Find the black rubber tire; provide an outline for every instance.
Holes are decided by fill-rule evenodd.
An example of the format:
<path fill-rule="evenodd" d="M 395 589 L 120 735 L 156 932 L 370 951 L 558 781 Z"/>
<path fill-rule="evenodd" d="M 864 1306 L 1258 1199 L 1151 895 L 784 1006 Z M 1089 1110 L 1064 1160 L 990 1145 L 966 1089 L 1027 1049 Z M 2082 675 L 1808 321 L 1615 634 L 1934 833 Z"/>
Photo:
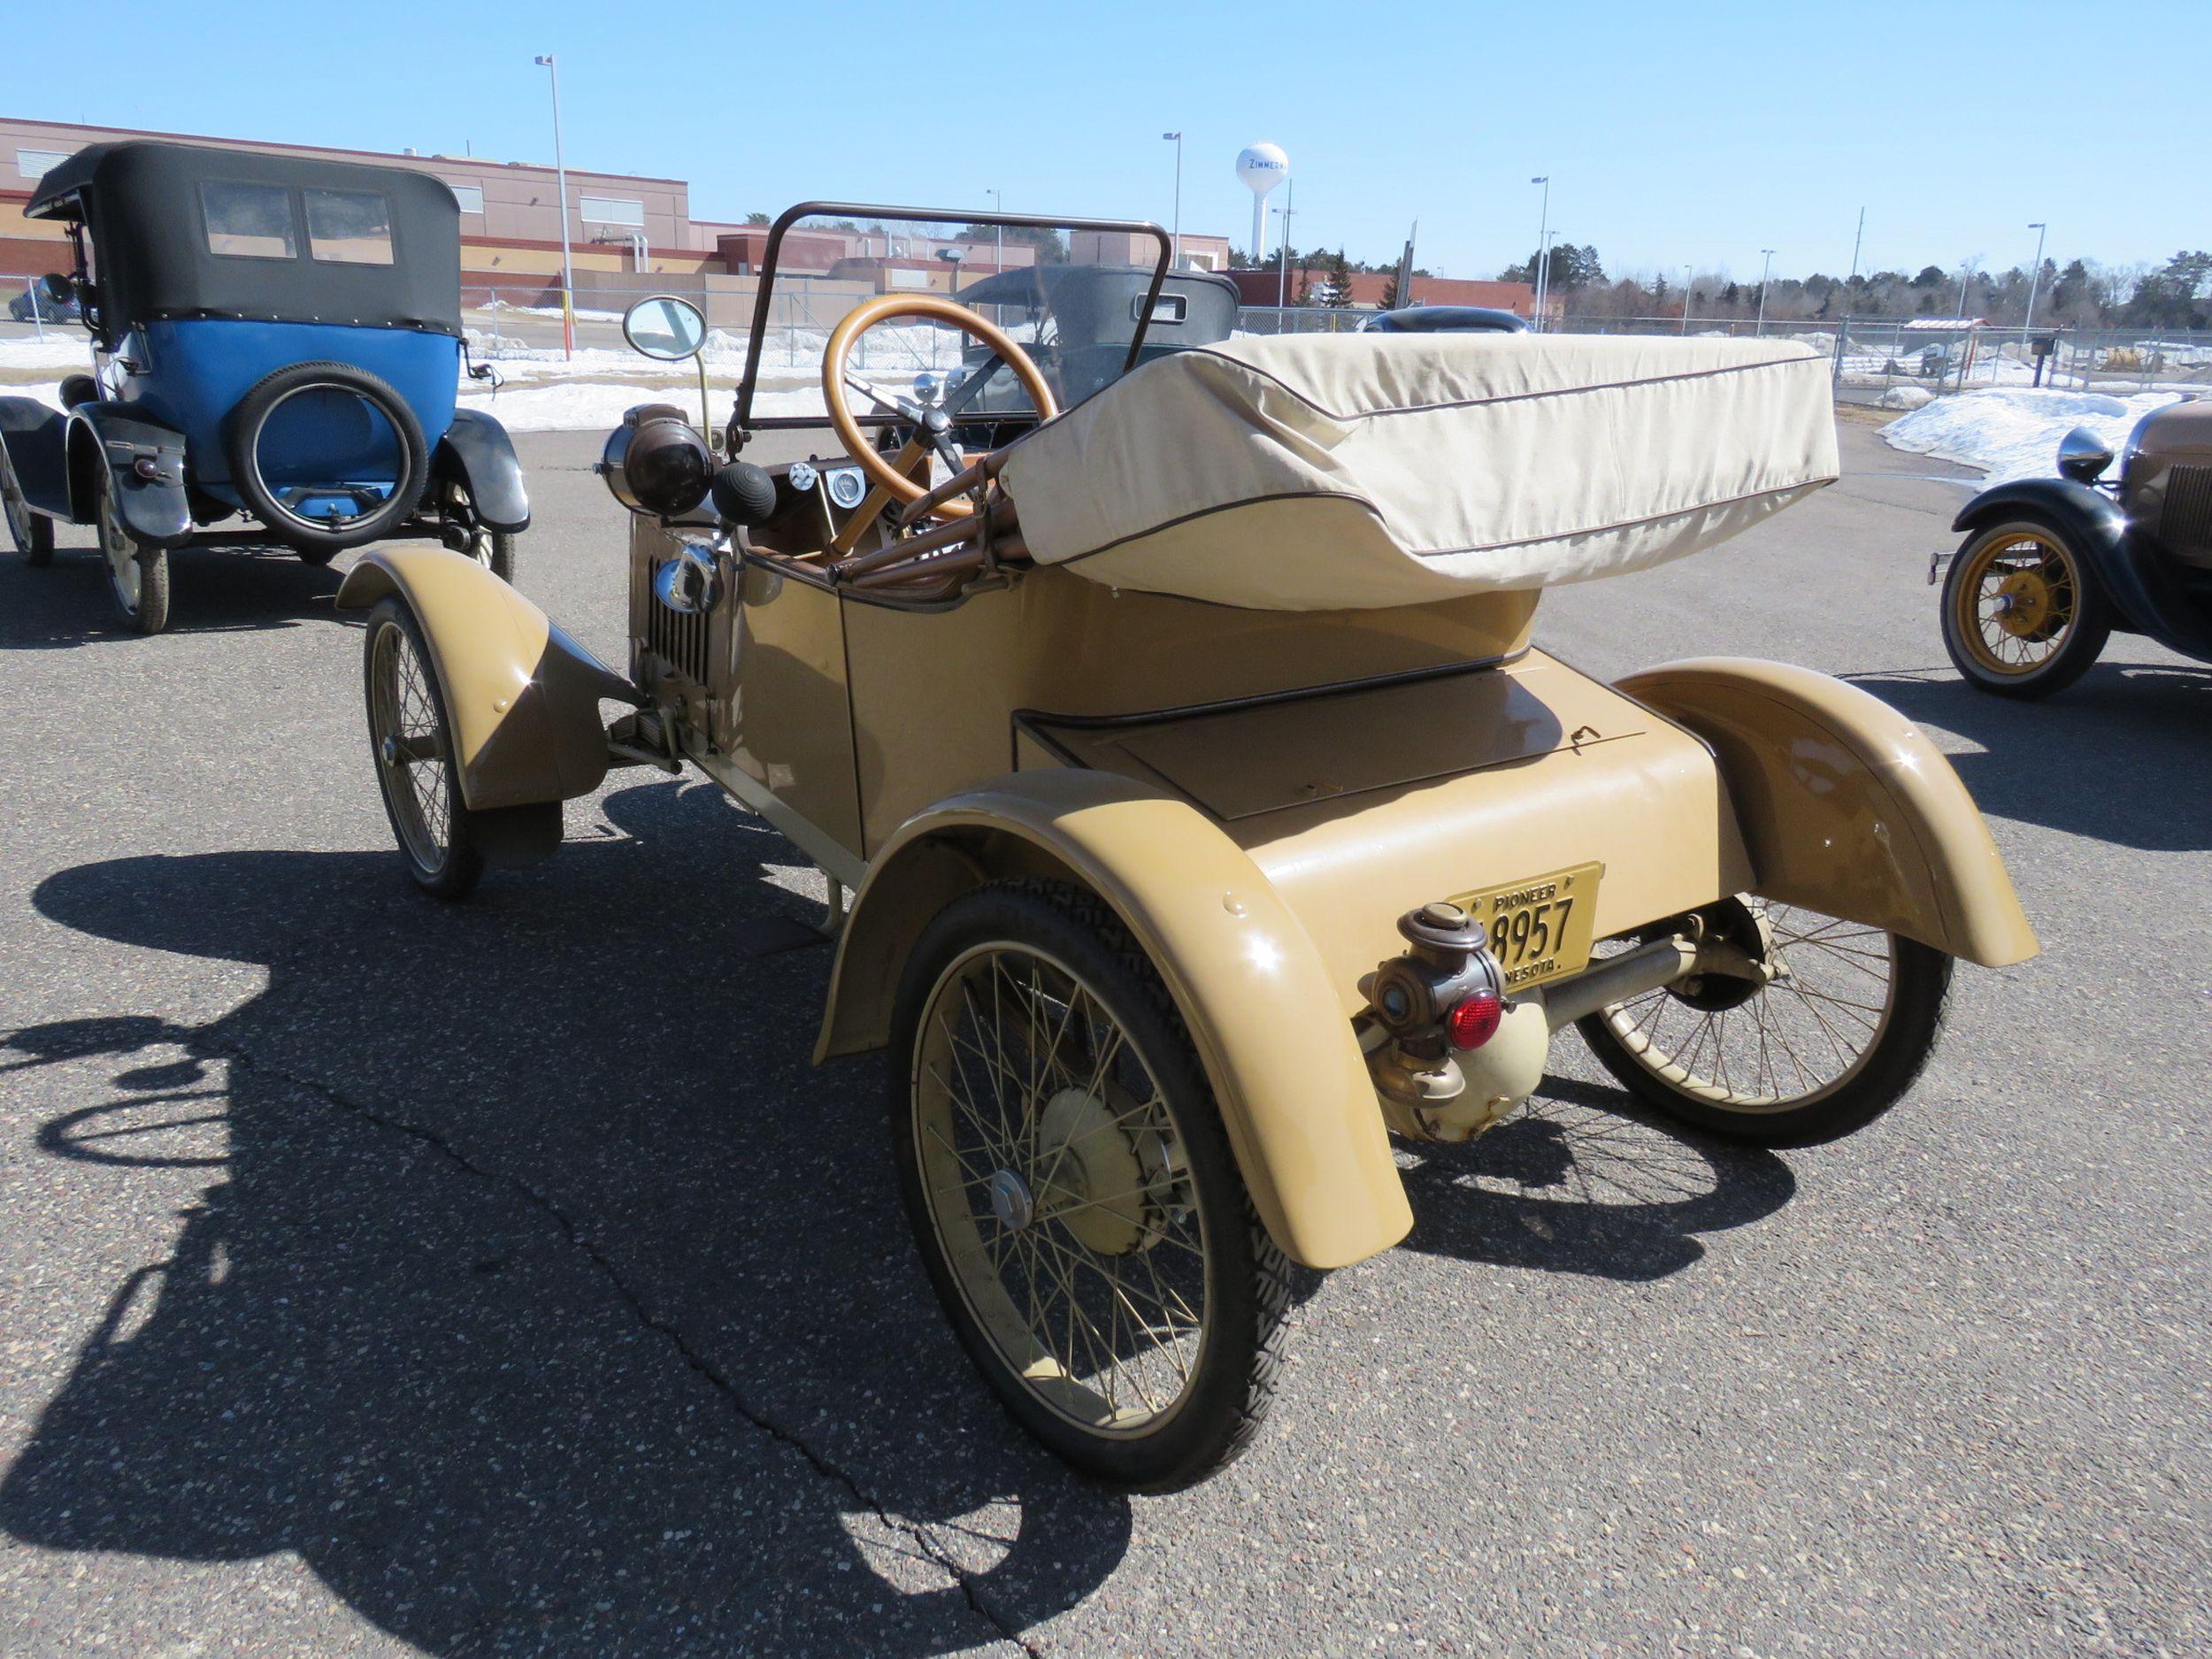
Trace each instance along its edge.
<path fill-rule="evenodd" d="M 373 609 L 364 631 L 364 677 L 365 712 L 369 730 L 372 763 L 397 849 L 412 881 L 425 892 L 442 901 L 457 902 L 466 897 L 480 881 L 486 864 L 472 833 L 472 815 L 458 795 L 451 741 L 451 720 L 419 620 L 403 598 L 396 594 L 386 596 Z M 381 633 L 389 627 L 402 630 L 423 669 L 431 705 L 434 712 L 451 795 L 448 803 L 448 827 L 443 861 L 433 868 L 412 849 L 392 791 L 391 773 L 379 757 L 376 713 L 378 645 Z"/>
<path fill-rule="evenodd" d="M 1914 1084 L 1941 1034 L 1954 964 L 1952 956 L 1916 941 L 1895 937 L 1894 1002 L 1886 1025 L 1856 1071 L 1832 1091 L 1795 1107 L 1740 1111 L 1677 1087 L 1630 1054 L 1601 1012 L 1578 1019 L 1577 1028 L 1600 1064 L 1636 1098 L 1683 1122 L 1723 1138 L 1769 1148 L 1806 1147 L 1835 1141 L 1864 1127 L 1897 1103 Z"/>
<path fill-rule="evenodd" d="M 1187 1486 L 1210 1475 L 1247 1449 L 1271 1403 L 1282 1356 L 1293 1270 L 1257 1217 L 1183 1019 L 1141 948 L 1102 900 L 1061 881 L 1027 880 L 982 887 L 946 906 L 924 931 L 902 972 L 893 1014 L 888 1082 L 893 1154 L 901 1191 L 926 1268 L 958 1339 L 1011 1417 L 1048 1448 L 1085 1474 L 1120 1489 L 1156 1493 Z M 1127 1440 L 1091 1434 L 1051 1412 L 1013 1375 L 972 1315 L 943 1255 L 923 1188 L 924 1172 L 915 1147 L 913 1071 L 920 1021 L 933 988 L 951 962 L 976 944 L 992 941 L 1025 942 L 1048 952 L 1072 968 L 1111 1010 L 1164 1093 L 1182 1139 L 1207 1240 L 1209 1324 L 1186 1400 L 1156 1432 Z"/>
<path fill-rule="evenodd" d="M 149 636 L 163 633 L 170 623 L 171 586 L 167 548 L 140 545 L 119 519 L 112 474 L 104 464 L 96 468 L 98 481 L 97 525 L 104 570 L 117 612 L 135 633 Z M 133 544 L 140 591 L 134 609 L 115 579 L 113 564 L 108 550 L 111 538 L 119 538 Z"/>
<path fill-rule="evenodd" d="M 14 498 L 15 506 L 9 517 L 10 539 L 31 568 L 48 568 L 54 559 L 54 526 L 51 518 L 29 508 L 4 444 L 0 444 L 0 492 Z"/>
<path fill-rule="evenodd" d="M 2026 513 L 1969 534 L 1950 565 L 1940 600 L 1940 622 L 1945 649 L 1964 680 L 1978 690 L 2016 700 L 2037 700 L 2073 685 L 2094 664 L 2109 638 L 2114 621 L 2110 603 L 2099 585 L 2091 563 L 2078 551 L 2060 525 L 2039 515 Z M 1976 658 L 1961 636 L 1957 619 L 1961 588 L 1980 550 L 1993 541 L 2016 538 L 2027 531 L 2057 542 L 2074 568 L 2078 611 L 2068 635 L 2047 661 L 2028 672 L 2014 675 L 1995 674 Z"/>
<path fill-rule="evenodd" d="M 429 449 L 419 419 L 396 389 L 379 376 L 350 365 L 328 361 L 311 361 L 286 365 L 264 377 L 246 393 L 227 419 L 226 449 L 233 485 L 247 506 L 278 540 L 304 555 L 319 550 L 327 557 L 379 539 L 409 518 L 424 493 L 429 478 Z M 326 529 L 288 511 L 269 491 L 255 463 L 262 431 L 272 412 L 288 397 L 318 386 L 351 392 L 377 409 L 392 426 L 403 449 L 403 472 L 388 501 L 340 529 Z"/>

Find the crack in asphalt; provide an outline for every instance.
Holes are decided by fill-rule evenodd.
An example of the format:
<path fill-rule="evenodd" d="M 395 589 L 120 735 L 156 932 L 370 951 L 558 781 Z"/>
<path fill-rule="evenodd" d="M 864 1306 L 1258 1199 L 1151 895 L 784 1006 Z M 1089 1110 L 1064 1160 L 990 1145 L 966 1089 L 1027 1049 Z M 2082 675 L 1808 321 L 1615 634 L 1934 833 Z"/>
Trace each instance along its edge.
<path fill-rule="evenodd" d="M 368 1106 L 334 1087 L 261 1060 L 250 1051 L 193 1033 L 171 1039 L 188 1052 L 274 1078 L 378 1127 L 426 1146 L 463 1172 L 486 1183 L 506 1187 L 552 1220 L 565 1240 L 593 1263 L 636 1323 L 663 1338 L 686 1365 L 721 1395 L 741 1419 L 798 1455 L 817 1474 L 839 1486 L 888 1531 L 909 1539 L 922 1555 L 952 1578 L 972 1611 L 998 1636 L 1033 1659 L 1045 1659 L 1046 1649 L 1002 1617 L 984 1597 L 972 1575 L 932 1539 L 926 1525 L 895 1517 L 843 1466 L 748 1401 L 742 1391 L 672 1323 L 655 1315 L 608 1256 L 556 1202 L 515 1173 L 480 1164 L 434 1130 Z"/>

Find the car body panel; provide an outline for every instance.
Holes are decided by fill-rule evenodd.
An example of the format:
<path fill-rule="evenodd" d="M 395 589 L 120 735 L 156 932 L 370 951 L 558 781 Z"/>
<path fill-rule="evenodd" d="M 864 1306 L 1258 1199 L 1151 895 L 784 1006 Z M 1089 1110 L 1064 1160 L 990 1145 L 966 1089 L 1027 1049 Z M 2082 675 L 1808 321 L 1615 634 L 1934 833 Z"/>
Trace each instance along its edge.
<path fill-rule="evenodd" d="M 1309 933 L 1249 857 L 1187 802 L 1133 780 L 1088 770 L 1055 767 L 1000 777 L 958 792 L 902 826 L 872 865 L 841 943 L 817 1059 L 879 1047 L 887 1039 L 893 991 L 908 950 L 932 915 L 962 892 L 989 879 L 1031 874 L 1058 874 L 1095 892 L 1128 926 L 1175 1000 L 1204 1067 L 1256 1210 L 1274 1240 L 1294 1259 L 1317 1269 L 1342 1265 L 1388 1248 L 1409 1231 L 1412 1217 L 1361 1051 Z"/>
<path fill-rule="evenodd" d="M 529 527 L 531 515 L 526 480 L 511 436 L 500 423 L 480 410 L 457 409 L 442 438 L 436 441 L 433 472 L 457 477 L 466 486 L 478 518 L 491 530 L 514 534 Z"/>
<path fill-rule="evenodd" d="M 98 469 L 104 466 L 113 482 L 125 527 L 142 543 L 173 547 L 190 539 L 194 526 L 185 484 L 186 440 L 182 434 L 133 406 L 104 402 L 79 406 L 69 413 L 66 442 L 72 515 L 79 522 L 93 522 L 97 517 Z"/>
<path fill-rule="evenodd" d="M 1754 869 L 1753 892 L 1893 933 L 1985 966 L 2008 966 L 2036 955 L 2039 947 L 1987 826 L 1947 759 L 1906 717 L 1863 690 L 1807 669 L 1750 658 L 1707 658 L 1676 662 L 1624 677 L 1618 688 L 1700 734 L 1715 750 Z"/>
<path fill-rule="evenodd" d="M 549 621 L 542 611 L 472 559 L 436 547 L 379 548 L 364 556 L 346 577 L 334 600 L 340 610 L 367 609 L 389 594 L 401 594 L 420 623 L 454 733 L 456 768 L 468 807 L 487 810 L 571 799 L 590 792 L 604 779 L 610 758 L 598 705 L 602 699 L 634 703 L 639 700 L 632 685 Z"/>

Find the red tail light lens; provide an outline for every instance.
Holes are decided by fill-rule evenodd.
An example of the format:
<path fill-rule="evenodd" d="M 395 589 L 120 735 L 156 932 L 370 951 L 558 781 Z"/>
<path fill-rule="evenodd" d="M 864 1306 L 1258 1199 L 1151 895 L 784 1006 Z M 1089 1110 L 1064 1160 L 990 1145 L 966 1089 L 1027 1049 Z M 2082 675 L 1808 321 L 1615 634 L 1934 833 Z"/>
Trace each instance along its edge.
<path fill-rule="evenodd" d="M 1480 1048 L 1498 1032 L 1502 1014 L 1502 1002 L 1496 992 L 1486 989 L 1478 991 L 1454 1005 L 1447 1018 L 1447 1030 L 1452 1046 L 1463 1051 Z"/>

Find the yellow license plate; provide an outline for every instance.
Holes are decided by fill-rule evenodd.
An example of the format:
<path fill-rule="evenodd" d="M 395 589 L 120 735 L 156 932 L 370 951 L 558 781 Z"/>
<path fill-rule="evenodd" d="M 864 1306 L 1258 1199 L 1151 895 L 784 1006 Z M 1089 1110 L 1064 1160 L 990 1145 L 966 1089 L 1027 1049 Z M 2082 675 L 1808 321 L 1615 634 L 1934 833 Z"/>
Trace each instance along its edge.
<path fill-rule="evenodd" d="M 1501 964 L 1506 988 L 1510 992 L 1583 970 L 1591 953 L 1596 895 L 1603 865 L 1594 861 L 1530 879 L 1455 896 L 1454 900 L 1481 927 L 1492 953 Z"/>

